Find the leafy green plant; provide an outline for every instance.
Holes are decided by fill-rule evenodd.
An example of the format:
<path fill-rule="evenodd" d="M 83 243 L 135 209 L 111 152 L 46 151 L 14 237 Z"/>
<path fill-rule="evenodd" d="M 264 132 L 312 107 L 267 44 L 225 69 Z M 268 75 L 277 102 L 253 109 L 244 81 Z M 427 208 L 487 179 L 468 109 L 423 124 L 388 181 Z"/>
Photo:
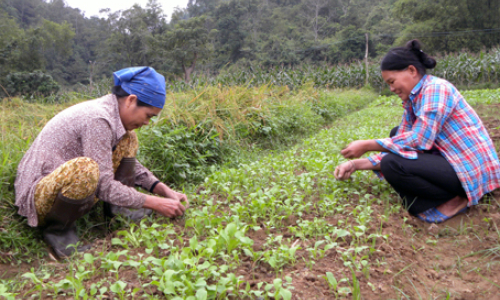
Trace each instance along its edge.
<path fill-rule="evenodd" d="M 9 290 L 5 284 L 4 283 L 0 283 L 0 297 L 1 297 L 7 300 L 15 300 L 18 293 L 15 293 L 9 292 Z"/>
<path fill-rule="evenodd" d="M 267 292 L 268 296 L 278 300 L 281 299 L 286 300 L 290 300 L 292 296 L 292 295 L 291 291 L 283 287 L 283 283 L 282 279 L 278 278 L 275 278 L 272 284 L 268 284 L 264 287 Z M 286 277 L 287 282 L 291 282 L 291 277 Z"/>
<path fill-rule="evenodd" d="M 7 86 L 7 90 L 11 96 L 15 96 L 24 95 L 33 97 L 40 96 L 46 97 L 50 95 L 58 92 L 60 88 L 59 84 L 53 80 L 52 76 L 44 73 L 40 71 L 36 71 L 32 73 L 24 72 L 20 72 L 12 73 L 8 74 L 6 78 Z"/>
<path fill-rule="evenodd" d="M 217 230 L 219 234 L 217 245 L 218 245 L 219 249 L 224 249 L 229 254 L 233 253 L 233 250 L 235 250 L 239 247 L 248 247 L 253 244 L 253 240 L 245 236 L 245 227 L 239 229 L 236 223 L 229 223 L 223 230 L 221 226 Z"/>
<path fill-rule="evenodd" d="M 200 182 L 211 170 L 211 166 L 222 162 L 222 151 L 217 133 L 203 131 L 200 126 L 191 128 L 181 125 L 177 125 L 169 124 L 166 120 L 158 124 L 154 124 L 151 128 L 143 130 L 141 136 L 141 146 L 139 154 L 140 160 L 151 167 L 151 170 L 165 182 L 183 183 L 184 182 Z"/>

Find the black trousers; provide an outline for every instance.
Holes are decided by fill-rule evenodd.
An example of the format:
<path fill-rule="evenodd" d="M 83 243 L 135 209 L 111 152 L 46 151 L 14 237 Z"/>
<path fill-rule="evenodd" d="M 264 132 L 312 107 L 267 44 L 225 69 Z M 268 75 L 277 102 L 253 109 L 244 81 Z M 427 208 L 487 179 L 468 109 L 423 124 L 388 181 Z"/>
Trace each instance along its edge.
<path fill-rule="evenodd" d="M 425 151 L 425 153 L 419 153 L 417 160 L 406 159 L 390 152 L 384 156 L 380 164 L 381 170 L 385 178 L 389 183 L 398 193 L 402 199 L 404 207 L 413 215 L 419 214 L 433 207 L 436 207 L 450 200 L 458 195 L 466 198 L 466 194 L 453 168 L 441 154 L 430 151 Z M 394 136 L 398 127 L 392 129 L 390 136 Z"/>

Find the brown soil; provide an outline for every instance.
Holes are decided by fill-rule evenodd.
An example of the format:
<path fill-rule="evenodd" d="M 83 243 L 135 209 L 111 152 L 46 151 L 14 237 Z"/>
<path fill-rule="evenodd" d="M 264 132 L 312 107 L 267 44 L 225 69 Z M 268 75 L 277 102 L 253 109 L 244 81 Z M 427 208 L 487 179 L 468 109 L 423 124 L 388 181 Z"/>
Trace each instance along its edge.
<path fill-rule="evenodd" d="M 384 224 L 383 234 L 389 234 L 391 242 L 377 241 L 376 247 L 377 251 L 370 256 L 372 268 L 367 272 L 355 272 L 360 284 L 362 299 L 430 299 L 446 299 L 446 291 L 450 294 L 450 299 L 500 299 L 500 252 L 487 257 L 485 250 L 498 247 L 500 238 L 496 228 L 500 226 L 500 192 L 494 196 L 496 209 L 479 206 L 442 224 L 436 225 L 426 224 L 408 214 L 394 215 Z M 336 250 L 342 250 L 342 244 L 340 249 L 332 249 L 327 251 L 323 259 L 317 260 L 313 266 L 307 266 L 299 257 L 307 257 L 307 250 L 297 250 L 298 263 L 292 267 L 286 267 L 283 271 L 283 275 L 293 277 L 294 299 L 331 299 L 335 297 L 323 277 L 326 272 L 332 272 L 337 279 L 351 275 L 350 269 L 344 266 Z M 250 282 L 273 281 L 275 274 L 268 266 L 248 264 L 242 264 L 237 274 L 242 275 Z M 255 241 L 254 248 L 258 248 L 264 238 L 257 235 L 250 235 Z M 374 220 L 372 226 L 379 226 L 382 220 Z M 382 207 L 376 207 L 376 210 L 382 211 Z M 309 248 L 305 244 L 302 249 Z M 345 295 L 349 298 L 353 295 Z"/>

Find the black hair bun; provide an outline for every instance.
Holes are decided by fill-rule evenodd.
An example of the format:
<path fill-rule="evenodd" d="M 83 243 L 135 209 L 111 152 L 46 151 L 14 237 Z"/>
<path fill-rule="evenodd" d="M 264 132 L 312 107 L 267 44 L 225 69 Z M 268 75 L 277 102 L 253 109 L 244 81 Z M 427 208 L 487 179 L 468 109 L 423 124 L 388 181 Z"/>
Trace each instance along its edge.
<path fill-rule="evenodd" d="M 414 39 L 407 42 L 405 47 L 410 50 L 413 51 L 417 52 L 421 52 L 421 44 L 419 40 L 415 39 Z"/>
<path fill-rule="evenodd" d="M 423 65 L 428 69 L 432 69 L 436 66 L 437 62 L 433 57 L 431 57 L 424 53 L 425 58 L 422 62 Z"/>
<path fill-rule="evenodd" d="M 406 43 L 405 48 L 406 48 L 411 51 L 415 54 L 426 69 L 433 69 L 436 65 L 437 63 L 435 59 L 427 54 L 421 50 L 422 46 L 421 42 L 417 39 L 413 39 Z"/>

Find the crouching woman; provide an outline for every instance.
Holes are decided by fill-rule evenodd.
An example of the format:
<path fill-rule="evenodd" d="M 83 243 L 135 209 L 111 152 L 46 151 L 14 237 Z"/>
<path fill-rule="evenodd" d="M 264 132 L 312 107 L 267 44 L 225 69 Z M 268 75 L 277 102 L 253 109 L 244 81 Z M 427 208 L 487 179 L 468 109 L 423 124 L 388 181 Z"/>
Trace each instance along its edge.
<path fill-rule="evenodd" d="M 76 232 L 75 221 L 89 211 L 98 200 L 104 201 L 105 212 L 111 217 L 119 213 L 136 221 L 153 210 L 167 217 L 181 216 L 187 208 L 181 202 L 188 203 L 186 195 L 174 191 L 161 182 L 146 168 L 135 159 L 138 148 L 137 136 L 133 130 L 148 124 L 151 118 L 159 114 L 165 103 L 165 78 L 150 67 L 132 67 L 115 72 L 113 93 L 97 99 L 80 103 L 64 110 L 51 119 L 44 127 L 20 162 L 15 183 L 16 199 L 19 214 L 27 217 L 29 226 L 42 228 L 44 239 L 57 258 L 64 258 L 75 252 L 73 245 L 77 245 L 79 240 Z M 158 196 L 141 193 L 133 187 L 138 186 Z M 91 246 L 78 246 L 78 251 L 86 250 Z"/>
<path fill-rule="evenodd" d="M 336 179 L 345 180 L 356 170 L 375 170 L 389 182 L 402 198 L 404 206 L 413 215 L 428 223 L 439 223 L 467 210 L 467 208 L 477 204 L 484 194 L 500 187 L 500 164 L 492 141 L 479 117 L 454 86 L 448 81 L 426 74 L 426 69 L 434 68 L 437 62 L 421 50 L 421 44 L 416 40 L 411 40 L 406 46 L 392 49 L 383 59 L 381 64 L 382 76 L 392 91 L 401 98 L 404 110 L 400 125 L 392 130 L 389 138 L 354 141 L 340 152 L 345 158 L 357 158 L 369 151 L 381 151 L 382 153 L 373 155 L 367 158 L 352 160 L 341 164 L 335 170 Z"/>

